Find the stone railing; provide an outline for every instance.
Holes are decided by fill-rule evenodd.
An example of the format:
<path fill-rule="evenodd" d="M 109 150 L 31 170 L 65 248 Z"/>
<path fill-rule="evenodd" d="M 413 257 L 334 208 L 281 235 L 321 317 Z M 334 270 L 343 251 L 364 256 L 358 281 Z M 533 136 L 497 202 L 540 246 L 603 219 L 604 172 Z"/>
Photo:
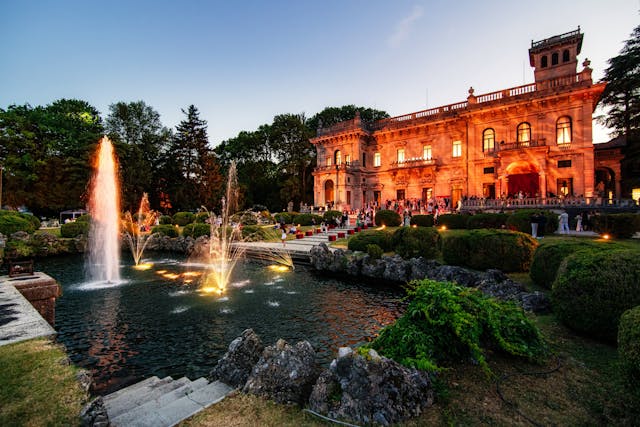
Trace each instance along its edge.
<path fill-rule="evenodd" d="M 419 166 L 433 166 L 437 164 L 436 159 L 432 158 L 431 159 L 417 158 L 408 158 L 403 161 L 399 162 L 399 161 L 392 162 L 391 165 L 392 168 L 414 167 Z"/>
<path fill-rule="evenodd" d="M 546 197 L 548 198 L 498 199 L 476 199 L 463 201 L 463 205 L 462 209 L 469 211 L 489 209 L 489 210 L 510 209 L 542 209 L 557 208 L 561 209 L 574 207 L 577 208 L 591 208 L 595 209 L 603 207 L 609 208 L 632 209 L 640 209 L 637 202 L 631 199 L 607 199 L 599 197 Z"/>
<path fill-rule="evenodd" d="M 510 142 L 506 143 L 502 142 L 496 145 L 497 151 L 503 151 L 521 149 L 525 148 L 540 147 L 546 146 L 546 139 L 541 139 L 537 140 L 533 140 L 522 142 Z"/>

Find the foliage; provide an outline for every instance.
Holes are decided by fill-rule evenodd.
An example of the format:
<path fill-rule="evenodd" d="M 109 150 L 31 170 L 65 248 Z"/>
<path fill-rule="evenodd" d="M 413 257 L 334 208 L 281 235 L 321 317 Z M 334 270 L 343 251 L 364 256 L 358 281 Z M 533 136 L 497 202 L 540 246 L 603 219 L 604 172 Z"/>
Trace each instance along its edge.
<path fill-rule="evenodd" d="M 388 251 L 392 249 L 392 245 L 391 241 L 392 233 L 385 230 L 370 230 L 372 229 L 362 231 L 351 236 L 348 241 L 348 249 L 354 251 L 360 251 L 365 252 L 368 244 L 375 244 L 381 247 L 384 251 Z"/>
<path fill-rule="evenodd" d="M 478 213 L 480 214 L 475 214 L 469 217 L 467 223 L 467 228 L 470 229 L 500 229 L 505 227 L 508 215 L 503 213 Z"/>
<path fill-rule="evenodd" d="M 536 240 L 527 234 L 505 230 L 496 230 L 478 229 L 445 234 L 442 246 L 442 252 L 445 263 L 453 265 L 465 266 L 476 270 L 499 269 L 505 272 L 511 272 L 528 271 L 535 250 L 538 244 Z"/>
<path fill-rule="evenodd" d="M 280 212 L 273 215 L 276 222 L 281 223 L 279 222 L 283 222 L 286 224 L 292 224 L 293 216 L 293 214 L 288 212 Z"/>
<path fill-rule="evenodd" d="M 410 221 L 410 225 L 416 225 L 420 227 L 432 227 L 434 224 L 434 219 L 433 215 L 413 215 Z"/>
<path fill-rule="evenodd" d="M 89 214 L 85 214 L 76 218 L 75 222 L 85 222 L 90 223 L 91 219 L 91 217 Z"/>
<path fill-rule="evenodd" d="M 258 221 L 253 213 L 250 209 L 245 211 L 239 212 L 231 216 L 231 221 L 235 222 L 240 223 L 244 226 L 251 225 L 257 225 Z"/>
<path fill-rule="evenodd" d="M 152 234 L 158 233 L 170 237 L 175 238 L 173 237 L 178 237 L 179 234 L 177 229 L 175 226 L 167 224 L 161 224 L 163 225 L 158 225 L 153 227 L 151 231 Z"/>
<path fill-rule="evenodd" d="M 612 237 L 621 238 L 630 238 L 638 231 L 640 231 L 640 215 L 628 213 L 622 213 L 618 214 L 602 214 L 594 216 L 592 220 L 595 232 L 610 234 Z"/>
<path fill-rule="evenodd" d="M 315 134 L 318 128 L 327 128 L 335 124 L 345 121 L 354 119 L 357 113 L 359 113 L 362 121 L 366 123 L 371 123 L 389 117 L 388 113 L 379 110 L 352 105 L 345 105 L 341 107 L 327 107 L 309 119 L 307 124 L 310 130 Z"/>
<path fill-rule="evenodd" d="M 19 231 L 23 231 L 29 233 L 33 233 L 35 230 L 34 224 L 17 212 L 13 211 L 0 211 L 0 233 L 6 235 L 4 236 L 9 236 L 14 233 Z"/>
<path fill-rule="evenodd" d="M 210 214 L 207 212 L 199 212 L 195 214 L 194 217 L 193 221 L 197 223 L 206 223 L 209 218 L 210 218 Z"/>
<path fill-rule="evenodd" d="M 29 242 L 21 240 L 10 240 L 6 243 L 5 252 L 5 256 L 8 258 L 27 258 L 35 256 L 35 251 Z"/>
<path fill-rule="evenodd" d="M 189 212 L 177 212 L 177 213 L 173 215 L 173 223 L 180 226 L 185 226 L 190 223 L 194 222 L 195 216 L 193 213 Z"/>
<path fill-rule="evenodd" d="M 244 241 L 252 242 L 253 241 L 262 241 L 274 239 L 279 237 L 279 235 L 274 228 L 270 226 L 266 227 L 257 225 L 250 225 L 242 227 L 242 237 Z"/>
<path fill-rule="evenodd" d="M 366 247 L 366 252 L 372 260 L 380 259 L 385 251 L 378 245 L 376 244 L 367 244 Z"/>
<path fill-rule="evenodd" d="M 402 222 L 400 215 L 396 212 L 392 210 L 380 210 L 376 212 L 374 220 L 376 225 L 380 226 L 385 225 L 389 227 L 393 227 L 400 226 Z"/>
<path fill-rule="evenodd" d="M 400 227 L 394 233 L 392 237 L 392 245 L 395 252 L 405 259 L 421 257 L 432 259 L 437 257 L 440 251 L 441 245 L 441 238 L 439 233 L 434 227 Z"/>
<path fill-rule="evenodd" d="M 632 383 L 636 384 L 640 379 L 640 305 L 624 312 L 620 318 L 618 333 L 618 351 L 622 366 Z"/>
<path fill-rule="evenodd" d="M 497 349 L 514 356 L 523 357 L 530 360 L 539 360 L 546 352 L 543 339 L 537 328 L 530 322 L 521 309 L 512 303 L 499 302 L 488 297 L 475 289 L 462 287 L 452 283 L 424 280 L 410 282 L 406 297 L 410 300 L 406 313 L 393 324 L 383 329 L 370 346 L 386 356 L 406 366 L 429 371 L 436 371 L 441 369 L 440 365 L 472 357 L 486 372 L 490 372 L 485 356 L 489 350 Z"/>
<path fill-rule="evenodd" d="M 323 216 L 312 214 L 306 213 L 302 213 L 295 216 L 292 220 L 294 224 L 298 224 L 302 226 L 320 225 L 323 220 Z"/>
<path fill-rule="evenodd" d="M 437 221 L 436 220 L 438 226 L 444 226 L 448 229 L 463 229 L 467 228 L 467 223 L 469 216 L 465 214 L 443 214 L 438 216 Z"/>
<path fill-rule="evenodd" d="M 61 237 L 68 238 L 73 238 L 77 237 L 81 235 L 87 236 L 89 231 L 89 226 L 90 226 L 89 222 L 81 221 L 74 221 L 76 222 L 71 222 L 61 225 L 60 233 Z"/>
<path fill-rule="evenodd" d="M 627 309 L 640 305 L 640 251 L 624 249 L 606 251 L 594 250 L 576 252 L 565 259 L 560 268 L 552 289 L 552 299 L 556 316 L 570 328 L 610 342 L 615 342 L 617 335 L 620 315 Z"/>
<path fill-rule="evenodd" d="M 323 217 L 324 221 L 328 224 L 335 224 L 335 219 L 337 218 L 341 218 L 342 216 L 342 212 L 335 210 L 326 210 L 328 211 L 324 212 Z"/>
<path fill-rule="evenodd" d="M 209 224 L 201 223 L 190 223 L 185 226 L 182 231 L 182 235 L 186 237 L 191 237 L 195 239 L 201 236 L 210 236 L 210 230 L 211 228 Z"/>
<path fill-rule="evenodd" d="M 558 228 L 559 221 L 558 219 L 558 215 L 551 211 L 526 209 L 516 211 L 508 216 L 506 223 L 508 229 L 530 234 L 531 232 L 531 216 L 536 213 L 542 214 L 546 217 L 546 222 L 544 230 L 542 230 L 545 234 L 553 234 Z M 538 229 L 538 234 L 541 235 L 541 223 Z"/>
<path fill-rule="evenodd" d="M 173 219 L 171 216 L 167 215 L 163 215 L 159 217 L 159 224 L 162 225 L 172 225 L 173 223 Z"/>
<path fill-rule="evenodd" d="M 34 215 L 31 214 L 21 213 L 20 216 L 25 219 L 26 219 L 32 224 L 34 231 L 40 228 L 41 227 L 41 223 L 39 219 L 39 218 Z"/>

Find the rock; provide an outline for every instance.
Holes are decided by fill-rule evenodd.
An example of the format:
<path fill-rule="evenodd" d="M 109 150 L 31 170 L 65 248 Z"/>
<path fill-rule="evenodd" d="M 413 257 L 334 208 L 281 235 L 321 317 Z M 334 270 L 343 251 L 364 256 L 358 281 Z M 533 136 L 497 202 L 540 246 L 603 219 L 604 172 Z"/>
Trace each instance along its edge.
<path fill-rule="evenodd" d="M 411 270 L 409 280 L 421 280 L 429 277 L 430 272 L 441 266 L 439 262 L 435 260 L 428 260 L 423 257 L 413 258 L 409 260 Z"/>
<path fill-rule="evenodd" d="M 349 276 L 357 277 L 361 275 L 362 265 L 363 261 L 363 257 L 355 255 L 348 258 L 345 270 Z"/>
<path fill-rule="evenodd" d="M 315 351 L 308 341 L 299 342 L 293 347 L 280 338 L 275 346 L 270 346 L 265 348 L 259 360 L 253 369 L 243 389 L 244 392 L 266 397 L 279 403 L 303 405 L 307 400 L 311 392 L 313 385 L 318 377 L 318 366 L 315 360 Z"/>
<path fill-rule="evenodd" d="M 526 288 L 521 284 L 508 279 L 499 282 L 493 281 L 488 278 L 484 278 L 477 287 L 477 288 L 485 294 L 500 300 L 518 300 L 520 295 L 521 294 L 526 292 Z"/>
<path fill-rule="evenodd" d="M 448 265 L 443 265 L 428 271 L 428 278 L 438 281 L 443 281 L 454 282 L 462 286 L 473 287 L 479 283 L 479 278 L 478 273 L 476 273 L 461 267 Z"/>
<path fill-rule="evenodd" d="M 86 392 L 88 392 L 93 383 L 93 379 L 91 374 L 90 371 L 84 369 L 80 369 L 76 374 L 76 379 L 80 385 L 82 389 Z"/>
<path fill-rule="evenodd" d="M 246 382 L 253 368 L 258 361 L 265 347 L 255 332 L 251 329 L 247 329 L 242 332 L 241 336 L 233 340 L 230 344 L 227 351 L 210 373 L 208 378 L 212 381 L 218 380 L 233 387 L 242 387 Z"/>
<path fill-rule="evenodd" d="M 524 310 L 542 314 L 545 313 L 550 313 L 552 310 L 552 306 L 549 297 L 545 294 L 537 291 L 532 293 L 525 293 L 520 295 L 519 300 Z"/>
<path fill-rule="evenodd" d="M 23 231 L 18 231 L 11 234 L 10 237 L 11 240 L 23 241 L 25 242 L 29 241 L 30 237 L 30 236 L 27 232 Z"/>
<path fill-rule="evenodd" d="M 409 277 L 411 269 L 411 266 L 409 262 L 404 260 L 400 255 L 395 255 L 392 257 L 382 257 L 385 263 L 385 269 L 383 273 L 383 278 L 386 280 L 400 282 L 405 282 Z"/>
<path fill-rule="evenodd" d="M 315 270 L 324 271 L 328 270 L 328 266 L 333 262 L 333 256 L 327 245 L 325 243 L 321 243 L 318 245 L 313 247 L 310 252 L 310 263 Z"/>
<path fill-rule="evenodd" d="M 330 367 L 321 374 L 313 388 L 309 403 L 310 409 L 335 419 L 348 420 L 355 423 L 388 425 L 406 420 L 420 415 L 425 409 L 433 404 L 434 398 L 433 386 L 429 375 L 425 372 L 407 368 L 392 360 L 380 356 L 374 351 L 370 350 L 366 358 L 352 351 L 340 349 L 338 357 L 332 361 Z"/>
<path fill-rule="evenodd" d="M 99 427 L 103 426 L 105 427 L 110 425 L 108 417 L 102 397 L 100 395 L 84 406 L 80 413 L 80 419 L 82 427 Z"/>
<path fill-rule="evenodd" d="M 372 259 L 369 255 L 365 255 L 362 262 L 361 268 L 361 272 L 362 276 L 370 278 L 379 279 L 383 277 L 384 272 L 386 268 L 386 262 L 382 259 Z"/>
<path fill-rule="evenodd" d="M 337 249 L 333 251 L 332 258 L 331 262 L 328 267 L 328 270 L 333 273 L 338 273 L 346 271 L 347 263 L 347 257 L 345 253 L 342 249 Z"/>

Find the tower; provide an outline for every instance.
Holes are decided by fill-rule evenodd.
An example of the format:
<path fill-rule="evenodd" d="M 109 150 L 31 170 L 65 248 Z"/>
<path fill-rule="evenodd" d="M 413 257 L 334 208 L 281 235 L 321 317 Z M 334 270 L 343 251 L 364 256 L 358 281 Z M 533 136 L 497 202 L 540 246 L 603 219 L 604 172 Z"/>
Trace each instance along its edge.
<path fill-rule="evenodd" d="M 580 53 L 583 39 L 583 35 L 579 29 L 563 34 L 554 36 L 543 40 L 532 42 L 529 50 L 530 64 L 534 69 L 535 83 L 547 80 L 562 77 L 575 75 L 577 72 L 577 55 Z"/>

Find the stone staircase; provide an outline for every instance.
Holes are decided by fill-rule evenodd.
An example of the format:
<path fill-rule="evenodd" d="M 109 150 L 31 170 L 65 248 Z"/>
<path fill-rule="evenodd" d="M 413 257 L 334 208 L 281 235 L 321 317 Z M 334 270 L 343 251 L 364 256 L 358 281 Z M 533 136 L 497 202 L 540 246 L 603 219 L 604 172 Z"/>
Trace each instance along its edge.
<path fill-rule="evenodd" d="M 223 400 L 233 389 L 229 386 L 218 381 L 210 382 L 205 377 L 192 381 L 185 377 L 175 380 L 171 377 L 159 378 L 154 376 L 103 397 L 104 406 L 112 426 L 141 426 L 166 427 L 173 426 L 211 405 Z"/>

